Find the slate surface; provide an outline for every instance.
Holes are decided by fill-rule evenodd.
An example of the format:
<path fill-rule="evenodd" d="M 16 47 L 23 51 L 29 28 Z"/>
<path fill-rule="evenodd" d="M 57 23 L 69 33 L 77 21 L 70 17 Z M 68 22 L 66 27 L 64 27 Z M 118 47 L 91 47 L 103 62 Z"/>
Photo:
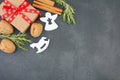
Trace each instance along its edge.
<path fill-rule="evenodd" d="M 76 12 L 75 19 L 76 17 L 76 25 L 69 25 L 62 21 L 61 17 L 58 17 L 56 21 L 60 27 L 56 30 L 51 32 L 48 32 L 44 31 L 42 35 L 47 37 L 51 39 L 51 42 L 48 49 L 44 52 L 41 54 L 35 54 L 35 50 L 31 49 L 28 44 L 29 51 L 28 52 L 24 52 L 19 49 L 12 55 L 8 55 L 1 52 L 0 53 L 0 80 L 120 80 L 120 0 L 66 0 L 75 8 Z M 33 41 L 37 42 L 40 38 L 34 39 L 29 35 L 29 36 Z M 28 1 L 32 3 L 32 0 Z M 27 33 L 29 34 L 29 31 Z"/>

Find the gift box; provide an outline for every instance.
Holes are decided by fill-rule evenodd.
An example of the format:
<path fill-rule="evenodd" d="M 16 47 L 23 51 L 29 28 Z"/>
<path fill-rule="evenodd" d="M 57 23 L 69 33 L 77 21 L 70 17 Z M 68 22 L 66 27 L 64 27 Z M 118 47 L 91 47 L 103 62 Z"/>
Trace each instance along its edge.
<path fill-rule="evenodd" d="M 32 22 L 35 21 L 40 14 L 40 12 L 38 11 L 29 4 L 27 0 L 4 0 L 0 5 L 0 13 L 1 17 L 7 21 L 11 24 L 22 33 L 26 33 L 25 32 L 29 27 Z"/>

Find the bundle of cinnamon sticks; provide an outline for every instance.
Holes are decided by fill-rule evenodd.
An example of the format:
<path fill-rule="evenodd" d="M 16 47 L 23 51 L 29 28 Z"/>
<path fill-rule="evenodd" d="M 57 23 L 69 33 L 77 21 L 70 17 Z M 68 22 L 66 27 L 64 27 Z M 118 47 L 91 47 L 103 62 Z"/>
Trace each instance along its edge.
<path fill-rule="evenodd" d="M 55 7 L 54 6 L 55 2 L 51 0 L 34 0 L 33 5 L 35 7 L 46 11 L 60 15 L 61 15 L 63 10 L 59 8 Z"/>

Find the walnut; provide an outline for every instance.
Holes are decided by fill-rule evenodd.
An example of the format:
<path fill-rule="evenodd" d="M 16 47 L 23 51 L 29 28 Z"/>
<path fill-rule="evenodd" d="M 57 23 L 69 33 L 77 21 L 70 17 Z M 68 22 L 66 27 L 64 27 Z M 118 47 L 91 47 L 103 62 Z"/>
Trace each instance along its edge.
<path fill-rule="evenodd" d="M 42 24 L 37 23 L 33 23 L 31 26 L 30 32 L 31 36 L 36 37 L 38 37 L 42 34 L 43 28 Z"/>
<path fill-rule="evenodd" d="M 14 32 L 14 28 L 7 22 L 5 20 L 1 20 L 0 23 L 0 33 L 5 34 L 12 34 Z"/>
<path fill-rule="evenodd" d="M 8 39 L 3 39 L 0 44 L 0 50 L 1 50 L 6 53 L 11 54 L 16 50 L 16 47 L 14 43 Z"/>

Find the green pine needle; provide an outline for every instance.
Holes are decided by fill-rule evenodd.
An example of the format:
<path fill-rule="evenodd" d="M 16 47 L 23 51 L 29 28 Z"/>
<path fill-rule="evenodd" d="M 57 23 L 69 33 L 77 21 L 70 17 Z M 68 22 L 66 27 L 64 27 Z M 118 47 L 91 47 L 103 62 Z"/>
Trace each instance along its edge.
<path fill-rule="evenodd" d="M 75 12 L 72 6 L 70 6 L 67 2 L 66 4 L 65 0 L 54 0 L 55 2 L 56 3 L 62 6 L 64 9 L 62 16 L 63 20 L 67 22 L 68 24 L 72 24 L 70 23 L 75 24 L 76 24 L 74 16 Z"/>
<path fill-rule="evenodd" d="M 15 35 L 17 34 L 7 35 L 0 34 L 0 38 L 2 39 L 5 38 L 9 39 L 15 43 L 19 48 L 25 51 L 29 50 L 25 47 L 25 43 L 32 43 L 32 41 L 28 39 L 27 40 L 27 35 L 26 34 L 22 34 L 18 33 L 20 34 Z"/>

